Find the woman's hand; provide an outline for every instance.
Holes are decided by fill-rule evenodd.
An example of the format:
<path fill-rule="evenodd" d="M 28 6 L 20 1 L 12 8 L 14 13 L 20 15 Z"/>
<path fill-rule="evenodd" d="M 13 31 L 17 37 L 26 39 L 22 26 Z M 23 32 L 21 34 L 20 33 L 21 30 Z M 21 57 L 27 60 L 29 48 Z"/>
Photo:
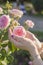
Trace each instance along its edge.
<path fill-rule="evenodd" d="M 9 38 L 11 42 L 13 42 L 15 46 L 21 49 L 29 51 L 33 58 L 35 59 L 36 56 L 38 56 L 40 58 L 39 52 L 38 52 L 36 45 L 33 42 L 34 41 L 34 38 L 33 38 L 30 36 L 29 35 L 27 36 L 27 34 L 26 35 L 25 37 L 13 36 L 12 31 L 11 29 L 9 29 Z M 27 37 L 29 37 L 28 39 Z M 27 33 L 27 32 L 26 32 Z M 31 39 L 30 39 L 31 38 Z M 34 52 L 33 52 L 34 51 Z"/>
<path fill-rule="evenodd" d="M 27 30 L 26 38 L 31 39 L 35 45 L 36 45 L 40 55 L 41 55 L 42 59 L 43 57 L 43 43 L 42 43 L 36 38 L 34 34 L 28 31 Z"/>
<path fill-rule="evenodd" d="M 26 31 L 26 36 L 24 37 L 29 39 L 27 40 L 30 40 L 36 45 L 39 52 L 42 58 L 43 58 L 43 44 L 41 44 L 41 42 L 36 38 L 34 34 L 28 31 Z M 9 36 L 11 39 L 10 34 L 12 35 L 12 32 L 10 28 L 9 34 L 10 32 Z M 25 46 L 25 51 L 27 49 Z M 22 47 L 18 45 L 20 48 Z M 23 46 L 22 50 L 24 48 Z M 18 43 L 18 42 L 17 41 L 17 43 Z M 19 41 L 19 43 L 20 43 L 20 42 Z M 28 47 L 28 44 L 27 45 Z"/>
<path fill-rule="evenodd" d="M 33 65 L 43 65 L 43 61 L 42 60 L 38 58 L 39 59 L 35 59 L 33 62 Z"/>
<path fill-rule="evenodd" d="M 13 36 L 11 29 L 9 29 L 9 38 L 11 42 L 13 42 L 15 46 L 21 49 L 29 51 L 34 60 L 33 60 L 33 65 L 43 65 L 43 62 L 38 51 L 37 46 L 33 42 L 36 39 L 31 34 L 29 35 L 28 33 L 30 33 L 30 32 L 26 32 L 27 33 L 24 39 L 23 37 L 19 37 L 19 36 Z M 28 35 L 27 35 L 28 34 Z"/>
<path fill-rule="evenodd" d="M 26 38 L 31 39 L 33 42 L 37 47 L 39 50 L 41 47 L 41 42 L 36 38 L 34 34 L 28 31 L 27 30 Z"/>
<path fill-rule="evenodd" d="M 20 37 L 19 36 L 13 36 L 12 31 L 11 29 L 9 29 L 9 38 L 11 42 L 13 42 L 15 44 L 15 46 L 25 50 L 27 50 L 28 47 L 28 43 L 33 43 L 32 40 L 26 38 Z M 26 36 L 28 36 L 26 35 Z M 27 43 L 27 42 L 29 42 Z"/>

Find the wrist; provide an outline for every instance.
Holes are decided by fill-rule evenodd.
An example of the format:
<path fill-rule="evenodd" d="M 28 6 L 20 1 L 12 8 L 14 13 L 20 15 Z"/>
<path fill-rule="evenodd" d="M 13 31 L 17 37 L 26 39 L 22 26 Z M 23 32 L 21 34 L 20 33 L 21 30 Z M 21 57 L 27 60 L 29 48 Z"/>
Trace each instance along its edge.
<path fill-rule="evenodd" d="M 40 55 L 37 54 L 36 56 L 35 54 L 33 58 L 36 59 L 41 59 Z"/>
<path fill-rule="evenodd" d="M 33 65 L 43 65 L 43 63 L 42 59 L 37 58 L 33 60 Z"/>
<path fill-rule="evenodd" d="M 34 65 L 43 65 L 43 62 L 40 56 L 41 55 L 34 55 L 33 64 Z"/>
<path fill-rule="evenodd" d="M 41 59 L 41 57 L 37 50 L 38 49 L 34 49 L 30 50 L 28 48 L 28 50 L 33 58 L 34 59 Z"/>
<path fill-rule="evenodd" d="M 37 58 L 41 59 L 40 54 L 37 52 L 32 50 L 32 51 L 28 49 L 28 50 L 33 58 L 33 59 L 37 59 Z"/>

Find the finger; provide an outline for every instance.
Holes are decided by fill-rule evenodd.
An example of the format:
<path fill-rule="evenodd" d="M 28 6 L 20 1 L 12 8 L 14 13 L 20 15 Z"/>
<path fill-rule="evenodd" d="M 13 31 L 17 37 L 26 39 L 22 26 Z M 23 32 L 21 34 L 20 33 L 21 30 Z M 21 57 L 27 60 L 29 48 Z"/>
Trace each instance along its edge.
<path fill-rule="evenodd" d="M 26 34 L 28 38 L 29 39 L 30 39 L 35 43 L 38 48 L 41 48 L 41 44 L 39 40 L 36 38 L 34 34 L 28 31 L 27 30 L 27 34 Z"/>
<path fill-rule="evenodd" d="M 26 38 L 28 38 L 32 40 L 33 42 L 35 40 L 34 35 L 35 34 L 30 33 L 32 32 L 26 31 Z"/>
<path fill-rule="evenodd" d="M 24 50 L 28 50 L 27 49 L 24 44 L 20 43 L 22 42 L 16 42 L 18 41 L 14 40 L 14 45 L 19 48 Z M 13 40 L 12 39 L 12 41 L 13 41 Z"/>
<path fill-rule="evenodd" d="M 24 47 L 26 46 L 22 43 L 21 42 L 20 40 L 19 42 L 12 37 L 10 36 L 9 38 L 12 43 L 14 43 L 15 46 L 21 49 L 27 50 L 25 49 L 28 49 Z"/>
<path fill-rule="evenodd" d="M 23 37 L 17 36 L 16 35 L 12 38 L 15 39 L 19 42 L 24 43 L 28 43 L 26 42 L 30 43 L 33 41 L 31 40 Z"/>
<path fill-rule="evenodd" d="M 21 47 L 22 45 L 22 43 L 17 41 L 18 40 L 13 39 L 13 37 L 10 37 L 10 42 L 11 40 L 12 44 L 13 42 L 16 47 Z"/>
<path fill-rule="evenodd" d="M 18 36 L 14 35 L 14 37 L 13 38 L 20 42 L 22 41 L 23 43 L 24 39 L 25 38 Z"/>
<path fill-rule="evenodd" d="M 35 42 L 36 46 L 40 49 L 41 47 L 41 43 L 35 36 Z"/>
<path fill-rule="evenodd" d="M 30 47 L 32 47 L 34 45 L 33 42 L 31 42 L 30 40 L 27 42 L 27 41 L 24 42 L 24 41 L 19 41 L 19 42 L 18 41 L 14 40 L 14 38 L 11 41 L 13 41 L 13 42 L 15 46 L 19 48 L 24 49 L 24 50 L 27 50 L 27 47 L 29 47 L 30 50 Z M 28 44 L 27 44 L 28 43 Z"/>
<path fill-rule="evenodd" d="M 21 48 L 23 46 L 22 43 L 15 40 L 14 41 L 14 45 L 17 47 Z"/>

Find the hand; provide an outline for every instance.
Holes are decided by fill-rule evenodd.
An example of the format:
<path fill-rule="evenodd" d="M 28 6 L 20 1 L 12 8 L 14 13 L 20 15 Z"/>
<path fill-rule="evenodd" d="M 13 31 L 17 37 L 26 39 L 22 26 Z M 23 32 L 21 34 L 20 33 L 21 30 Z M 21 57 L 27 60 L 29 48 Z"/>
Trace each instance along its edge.
<path fill-rule="evenodd" d="M 27 30 L 26 38 L 31 39 L 33 42 L 37 47 L 38 48 L 40 49 L 41 47 L 41 42 L 36 38 L 34 34 L 28 31 Z"/>
<path fill-rule="evenodd" d="M 27 36 L 27 34 L 26 35 L 25 37 L 19 37 L 19 36 L 12 36 L 13 34 L 12 34 L 12 30 L 11 29 L 9 29 L 9 38 L 11 42 L 13 42 L 15 46 L 24 50 L 26 50 L 29 51 L 32 56 L 35 59 L 37 57 L 37 58 L 39 57 L 40 58 L 40 56 L 36 46 L 33 42 L 34 41 L 34 38 L 30 36 L 29 36 L 29 34 L 28 34 L 28 36 Z M 26 31 L 26 33 L 29 33 Z M 28 38 L 28 37 L 30 37 Z M 34 51 L 34 52 L 33 52 Z M 38 57 L 37 56 L 38 56 Z"/>
<path fill-rule="evenodd" d="M 36 38 L 34 34 L 28 31 L 27 30 L 26 38 L 31 39 L 35 45 L 36 45 L 39 52 L 42 58 L 43 58 L 43 43 L 42 43 Z"/>
<path fill-rule="evenodd" d="M 43 61 L 40 59 L 36 59 L 33 61 L 33 65 L 43 65 Z"/>
<path fill-rule="evenodd" d="M 24 38 L 23 37 L 13 36 L 12 31 L 11 29 L 9 29 L 9 38 L 11 42 L 13 42 L 15 44 L 15 46 L 23 49 L 24 48 L 25 51 L 27 48 L 28 44 L 26 43 L 27 42 L 27 40 L 29 41 L 29 44 L 31 42 L 33 43 L 32 40 Z M 27 34 L 26 34 L 26 37 L 27 37 Z M 25 47 L 26 46 L 26 47 Z M 24 48 L 25 47 L 25 48 Z M 25 49 L 26 48 L 26 49 Z"/>

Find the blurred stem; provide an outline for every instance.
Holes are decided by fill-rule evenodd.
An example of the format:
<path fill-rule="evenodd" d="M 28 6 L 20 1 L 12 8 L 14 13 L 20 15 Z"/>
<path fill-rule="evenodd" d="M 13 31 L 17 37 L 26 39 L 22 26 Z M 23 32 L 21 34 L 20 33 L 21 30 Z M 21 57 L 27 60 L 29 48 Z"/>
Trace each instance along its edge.
<path fill-rule="evenodd" d="M 0 42 L 2 42 L 3 34 L 0 39 Z"/>
<path fill-rule="evenodd" d="M 2 42 L 2 40 L 6 32 L 6 31 L 5 29 L 1 37 L 0 42 Z"/>
<path fill-rule="evenodd" d="M 15 18 L 13 19 L 19 21 L 19 17 L 17 17 Z"/>
<path fill-rule="evenodd" d="M 30 28 L 24 23 L 23 25 L 26 30 L 28 30 Z"/>

